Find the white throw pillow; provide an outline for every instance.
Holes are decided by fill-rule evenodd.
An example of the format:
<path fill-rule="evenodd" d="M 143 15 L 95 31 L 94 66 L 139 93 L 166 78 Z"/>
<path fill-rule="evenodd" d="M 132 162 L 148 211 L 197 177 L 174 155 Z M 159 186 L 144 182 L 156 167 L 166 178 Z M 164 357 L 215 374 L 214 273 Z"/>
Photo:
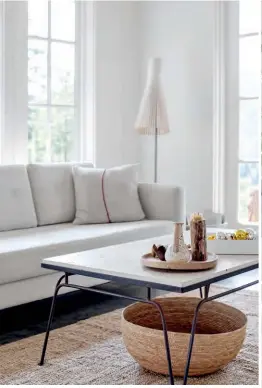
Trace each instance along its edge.
<path fill-rule="evenodd" d="M 128 165 L 107 169 L 84 168 L 76 166 L 73 170 L 76 205 L 76 216 L 73 224 L 85 224 L 98 223 L 119 222 L 136 221 L 144 219 L 145 216 L 140 203 L 138 194 L 137 171 L 137 165 Z"/>
<path fill-rule="evenodd" d="M 39 226 L 60 223 L 71 222 L 74 220 L 75 212 L 74 186 L 72 169 L 74 165 L 81 165 L 74 163 L 40 163 L 38 164 L 29 164 L 27 168 L 33 196 L 38 223 Z M 82 166 L 92 167 L 91 163 L 81 163 Z"/>

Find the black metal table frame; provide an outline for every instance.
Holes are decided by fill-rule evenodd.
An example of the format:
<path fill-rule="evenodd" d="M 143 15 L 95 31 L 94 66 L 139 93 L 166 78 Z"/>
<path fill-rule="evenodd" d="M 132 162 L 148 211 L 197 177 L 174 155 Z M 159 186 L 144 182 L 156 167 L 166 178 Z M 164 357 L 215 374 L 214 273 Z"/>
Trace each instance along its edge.
<path fill-rule="evenodd" d="M 161 318 L 164 340 L 167 360 L 170 385 L 174 385 L 174 380 L 168 335 L 167 327 L 165 317 L 161 305 L 157 303 L 157 299 L 151 300 L 151 287 L 145 286 L 147 290 L 147 294 L 146 298 L 140 298 L 108 291 L 95 287 L 87 287 L 68 283 L 69 276 L 77 274 L 75 273 L 70 273 L 65 270 L 65 274 L 59 279 L 56 285 L 52 301 L 48 322 L 39 365 L 43 365 L 45 357 L 51 325 L 53 320 L 55 309 L 56 300 L 59 290 L 64 287 L 85 291 L 89 291 L 106 295 L 122 298 L 136 302 L 140 302 L 150 304 L 158 309 Z M 179 292 L 187 292 L 193 289 L 199 288 L 201 300 L 199 302 L 196 307 L 193 319 L 189 343 L 187 359 L 184 373 L 183 384 L 187 384 L 192 353 L 199 310 L 203 304 L 220 298 L 249 287 L 258 283 L 259 281 L 257 280 L 212 296 L 209 296 L 210 285 L 217 281 L 216 279 L 210 279 L 210 282 L 206 281 L 197 285 L 193 288 L 190 286 Z M 238 275 L 238 274 L 249 271 L 253 269 L 258 268 L 258 264 L 249 267 L 248 269 L 236 271 L 232 274 L 227 274 L 227 276 L 221 276 L 218 278 L 224 278 Z M 54 269 L 54 266 L 50 266 L 42 263 L 42 267 Z M 135 284 L 136 282 L 130 279 L 130 283 Z M 204 298 L 203 295 L 202 287 L 204 287 Z M 82 271 L 78 271 L 78 275 Z M 109 280 L 108 278 L 104 280 Z"/>

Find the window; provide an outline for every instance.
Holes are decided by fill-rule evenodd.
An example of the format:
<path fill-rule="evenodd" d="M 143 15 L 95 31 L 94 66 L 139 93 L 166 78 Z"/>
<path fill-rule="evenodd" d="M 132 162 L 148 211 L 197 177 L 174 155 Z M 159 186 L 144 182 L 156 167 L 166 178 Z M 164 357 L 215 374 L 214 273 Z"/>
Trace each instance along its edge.
<path fill-rule="evenodd" d="M 75 85 L 75 62 L 76 58 L 75 51 L 75 2 L 71 0 L 37 0 L 28 0 L 28 7 L 28 162 L 55 162 L 70 161 L 76 157 L 76 136 L 76 122 L 75 118 L 76 110 Z"/>
<path fill-rule="evenodd" d="M 259 0 L 252 1 L 246 0 L 240 0 L 239 5 L 239 135 L 238 158 L 238 170 L 239 174 L 238 185 L 238 221 L 240 224 L 257 223 L 259 219 L 259 180 L 260 140 L 261 135 L 260 128 L 260 93 L 261 85 L 260 81 L 261 77 L 260 73 L 261 65 L 261 33 L 260 35 L 261 23 L 260 19 L 261 11 L 261 4 Z"/>
<path fill-rule="evenodd" d="M 221 67 L 225 74 L 224 78 L 219 86 L 222 90 L 222 113 L 224 113 L 224 131 L 217 131 L 222 133 L 223 147 L 225 151 L 222 159 L 224 170 L 218 172 L 222 175 L 219 181 L 224 197 L 224 205 L 223 212 L 230 228 L 240 228 L 252 224 L 257 229 L 259 217 L 260 177 L 261 130 L 260 126 L 261 120 L 260 116 L 261 88 L 261 5 L 260 0 L 240 0 L 234 1 L 222 2 L 224 6 L 224 16 L 222 20 L 223 42 L 224 56 L 221 61 Z"/>
<path fill-rule="evenodd" d="M 0 21 L 2 20 L 0 31 L 0 50 L 4 55 L 0 56 L 0 84 L 1 89 L 0 114 L 1 119 L 0 138 L 0 163 L 10 164 L 36 162 L 77 161 L 94 161 L 94 22 L 94 9 L 93 2 L 76 0 L 30 0 L 26 1 L 0 1 Z"/>

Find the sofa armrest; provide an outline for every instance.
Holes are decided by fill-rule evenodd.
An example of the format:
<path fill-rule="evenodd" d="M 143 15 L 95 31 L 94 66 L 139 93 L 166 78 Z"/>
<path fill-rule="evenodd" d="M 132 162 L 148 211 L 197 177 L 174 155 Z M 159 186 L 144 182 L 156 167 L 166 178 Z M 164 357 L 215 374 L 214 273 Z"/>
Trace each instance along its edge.
<path fill-rule="evenodd" d="M 170 185 L 166 185 L 155 183 L 138 183 L 138 190 L 140 201 L 146 217 L 148 219 L 168 220 L 176 222 L 185 222 L 186 218 L 185 211 L 185 196 L 183 188 Z"/>

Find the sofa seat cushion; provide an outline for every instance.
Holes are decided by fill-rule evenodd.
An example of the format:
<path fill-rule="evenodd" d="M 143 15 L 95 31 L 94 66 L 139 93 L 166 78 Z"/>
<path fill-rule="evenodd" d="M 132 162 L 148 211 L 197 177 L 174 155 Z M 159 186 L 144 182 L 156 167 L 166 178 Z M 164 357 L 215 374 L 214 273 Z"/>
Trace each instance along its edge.
<path fill-rule="evenodd" d="M 29 278 L 44 275 L 51 271 L 40 268 L 42 259 L 55 256 L 117 244 L 167 234 L 172 232 L 172 222 L 168 221 L 158 221 L 143 220 L 144 221 L 108 224 L 84 225 L 62 224 L 45 226 L 23 230 L 0 232 L 0 284 L 4 284 L 10 282 Z"/>

